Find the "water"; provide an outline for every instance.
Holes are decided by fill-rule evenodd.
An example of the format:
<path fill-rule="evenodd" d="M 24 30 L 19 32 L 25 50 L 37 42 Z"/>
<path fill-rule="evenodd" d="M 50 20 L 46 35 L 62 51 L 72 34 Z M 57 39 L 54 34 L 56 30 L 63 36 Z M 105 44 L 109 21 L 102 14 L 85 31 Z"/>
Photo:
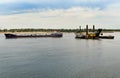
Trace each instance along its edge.
<path fill-rule="evenodd" d="M 4 35 L 0 35 L 0 78 L 120 78 L 120 39 L 119 35 L 120 33 L 114 33 L 116 39 L 112 40 L 86 40 L 75 39 L 73 34 L 64 34 L 64 38 L 32 38 L 12 39 L 6 39 L 5 40 Z"/>

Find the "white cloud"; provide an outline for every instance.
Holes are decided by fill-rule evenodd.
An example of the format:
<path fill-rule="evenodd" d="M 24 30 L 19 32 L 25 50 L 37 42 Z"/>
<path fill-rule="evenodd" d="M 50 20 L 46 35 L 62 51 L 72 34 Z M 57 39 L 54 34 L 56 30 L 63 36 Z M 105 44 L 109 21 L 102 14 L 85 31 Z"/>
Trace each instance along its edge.
<path fill-rule="evenodd" d="M 5 3 L 16 2 L 16 0 L 1 0 L 0 3 Z"/>
<path fill-rule="evenodd" d="M 0 16 L 0 28 L 25 28 L 23 27 L 30 28 L 76 28 L 80 25 L 85 26 L 87 24 L 88 24 L 92 26 L 93 24 L 97 25 L 98 29 L 99 27 L 106 28 L 120 28 L 119 26 L 120 24 L 119 22 L 120 18 L 120 9 L 119 11 L 120 6 L 119 3 L 115 3 L 117 4 L 112 4 L 110 5 L 105 9 L 104 10 L 94 9 L 82 7 L 72 7 L 68 9 L 50 9 L 41 11 L 33 12 L 31 10 L 31 13 L 18 14 L 14 15 Z"/>
<path fill-rule="evenodd" d="M 55 2 L 60 3 L 58 2 L 63 2 L 76 3 L 82 2 L 83 3 L 94 2 L 92 3 L 97 2 L 115 2 L 120 0 L 64 0 L 66 1 L 62 0 L 1 0 L 0 3 L 15 3 L 13 2 L 17 3 L 21 2 L 34 3 L 39 3 L 43 2 L 41 3 L 49 2 L 50 3 Z"/>
<path fill-rule="evenodd" d="M 0 3 L 15 3 L 24 2 L 33 3 L 46 2 L 60 2 L 56 0 L 1 0 Z"/>

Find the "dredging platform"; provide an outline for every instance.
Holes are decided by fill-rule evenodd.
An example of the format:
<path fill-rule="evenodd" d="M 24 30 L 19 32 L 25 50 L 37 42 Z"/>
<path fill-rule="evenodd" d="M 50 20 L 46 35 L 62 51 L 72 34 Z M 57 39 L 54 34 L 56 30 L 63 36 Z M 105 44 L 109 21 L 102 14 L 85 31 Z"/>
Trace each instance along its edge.
<path fill-rule="evenodd" d="M 85 31 L 86 29 L 85 33 L 82 33 L 81 29 L 81 25 L 80 28 L 79 33 L 75 33 L 76 37 L 75 35 L 75 38 L 80 39 L 114 39 L 114 36 L 111 35 L 107 36 L 101 35 L 102 29 L 99 29 L 95 31 L 95 25 L 93 25 L 93 29 L 92 32 L 89 32 L 88 25 L 86 25 L 86 27 Z"/>

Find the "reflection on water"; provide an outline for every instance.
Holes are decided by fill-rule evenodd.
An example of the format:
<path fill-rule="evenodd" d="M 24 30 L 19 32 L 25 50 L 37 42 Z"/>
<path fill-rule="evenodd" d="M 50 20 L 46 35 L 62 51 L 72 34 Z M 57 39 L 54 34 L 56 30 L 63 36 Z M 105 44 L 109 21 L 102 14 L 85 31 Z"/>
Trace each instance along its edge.
<path fill-rule="evenodd" d="M 120 41 L 120 37 L 118 36 L 120 33 L 114 33 L 115 37 L 116 36 L 114 40 L 84 40 L 76 39 L 74 38 L 74 34 L 64 34 L 64 38 L 32 38 L 12 39 L 5 39 L 3 35 L 0 35 L 0 78 L 120 78 L 120 59 L 119 55 L 120 55 L 119 49 L 120 45 L 119 46 Z"/>

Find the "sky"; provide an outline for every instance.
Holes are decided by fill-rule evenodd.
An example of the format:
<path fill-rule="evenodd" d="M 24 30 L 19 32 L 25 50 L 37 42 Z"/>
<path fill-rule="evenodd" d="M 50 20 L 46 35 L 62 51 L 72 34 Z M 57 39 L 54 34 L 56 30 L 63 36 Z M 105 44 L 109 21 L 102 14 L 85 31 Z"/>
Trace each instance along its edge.
<path fill-rule="evenodd" d="M 86 25 L 90 25 L 88 26 L 91 27 L 95 24 L 96 28 L 105 28 L 109 29 L 113 28 L 116 29 L 120 29 L 120 0 L 1 0 L 0 3 L 0 29 L 5 29 L 24 28 L 43 28 L 50 29 L 48 28 L 57 29 L 75 29 L 80 27 L 78 26 L 82 26 L 82 28 L 85 28 Z"/>

